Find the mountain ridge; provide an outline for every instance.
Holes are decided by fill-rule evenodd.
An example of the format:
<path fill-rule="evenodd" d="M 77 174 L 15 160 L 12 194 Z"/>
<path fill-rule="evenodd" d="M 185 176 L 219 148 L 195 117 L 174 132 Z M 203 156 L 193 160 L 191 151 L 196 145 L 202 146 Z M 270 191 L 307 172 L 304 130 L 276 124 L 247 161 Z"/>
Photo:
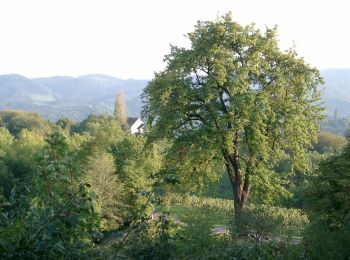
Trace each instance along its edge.
<path fill-rule="evenodd" d="M 62 76 L 28 78 L 18 74 L 8 74 L 6 75 L 0 75 L 0 109 L 20 109 L 39 113 L 45 118 L 54 121 L 63 117 L 67 117 L 76 121 L 82 120 L 90 113 L 100 114 L 105 113 L 109 114 L 113 112 L 115 97 L 118 91 L 124 91 L 127 105 L 130 116 L 138 116 L 141 109 L 141 101 L 137 101 L 147 83 L 147 80 L 125 80 L 107 75 L 101 74 L 93 74 L 83 75 L 78 77 Z"/>
<path fill-rule="evenodd" d="M 147 84 L 149 80 L 125 79 L 97 73 L 82 75 L 77 77 L 57 75 L 48 77 L 40 77 L 30 78 L 17 74 L 10 74 L 0 75 L 0 109 L 20 109 L 38 113 L 45 118 L 55 122 L 58 118 L 66 117 L 76 121 L 82 121 L 89 113 L 100 114 L 110 114 L 113 112 L 115 97 L 118 91 L 123 91 L 126 98 L 127 107 L 129 116 L 139 116 L 142 106 L 140 95 Z M 331 117 L 336 109 L 339 117 L 345 116 L 350 117 L 350 69 L 330 69 L 321 70 L 321 75 L 325 80 L 323 96 L 324 103 L 327 108 L 327 114 Z"/>

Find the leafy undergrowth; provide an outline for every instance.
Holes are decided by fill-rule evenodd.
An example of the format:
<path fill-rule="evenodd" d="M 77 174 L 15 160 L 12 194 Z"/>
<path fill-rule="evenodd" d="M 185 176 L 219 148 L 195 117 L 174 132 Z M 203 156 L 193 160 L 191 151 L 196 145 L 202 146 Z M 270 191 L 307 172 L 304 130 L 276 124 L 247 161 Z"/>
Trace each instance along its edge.
<path fill-rule="evenodd" d="M 223 210 L 200 206 L 174 204 L 168 208 L 172 219 L 174 219 L 178 222 L 175 236 L 173 238 L 173 256 L 177 259 L 187 259 L 189 256 L 192 259 L 296 259 L 303 255 L 303 245 L 300 243 L 294 243 L 293 240 L 287 238 L 289 234 L 285 234 L 285 238 L 278 237 L 279 239 L 272 238 L 261 243 L 252 238 L 241 239 L 237 239 L 231 228 L 232 211 L 228 212 Z M 214 232 L 214 227 L 222 227 L 223 229 L 230 230 L 230 233 L 224 232 Z"/>
<path fill-rule="evenodd" d="M 265 205 L 248 205 L 243 213 L 241 221 L 251 231 L 255 233 L 262 233 L 266 235 L 293 238 L 301 238 L 305 227 L 309 222 L 307 215 L 298 209 L 291 209 Z M 208 217 L 207 221 L 213 225 L 225 226 L 229 225 L 234 213 L 233 212 L 233 204 L 232 200 L 211 198 L 192 196 L 183 196 L 176 194 L 172 194 L 169 199 L 170 208 L 172 213 L 177 214 L 179 218 L 187 212 L 189 214 L 207 215 Z"/>
<path fill-rule="evenodd" d="M 192 196 L 184 198 L 175 195 L 167 207 L 168 214 L 162 215 L 159 211 L 159 219 L 147 220 L 148 226 L 144 231 L 137 231 L 127 239 L 127 246 L 119 251 L 117 257 L 124 259 L 130 257 L 134 259 L 147 259 L 147 257 L 153 257 L 152 259 L 163 259 L 155 257 L 161 252 L 167 256 L 165 259 L 218 259 L 294 259 L 301 257 L 304 251 L 300 238 L 296 244 L 295 236 L 300 234 L 299 225 L 305 221 L 299 211 L 284 209 L 275 210 L 277 207 L 250 206 L 245 217 L 250 229 L 250 237 L 240 237 L 232 225 L 233 213 L 231 200 L 210 199 Z M 103 252 L 104 257 L 115 258 L 115 251 L 125 232 L 112 232 L 106 236 L 102 243 L 97 248 Z M 161 223 L 167 223 L 166 236 L 159 236 L 157 229 Z M 268 239 L 264 240 L 255 238 L 263 233 L 268 233 Z M 290 212 L 290 218 L 297 219 L 293 221 L 279 212 Z M 272 215 L 285 216 L 280 218 Z"/>
<path fill-rule="evenodd" d="M 215 234 L 212 229 L 217 226 L 228 229 L 230 216 L 224 211 L 217 211 L 202 207 L 192 206 L 174 205 L 170 207 L 169 211 L 172 217 L 177 220 L 177 230 L 173 240 L 174 246 L 174 255 L 178 258 L 185 258 L 191 256 L 191 257 L 208 259 L 218 257 L 220 252 L 227 250 L 232 247 L 228 244 L 230 243 L 230 238 L 229 234 Z"/>

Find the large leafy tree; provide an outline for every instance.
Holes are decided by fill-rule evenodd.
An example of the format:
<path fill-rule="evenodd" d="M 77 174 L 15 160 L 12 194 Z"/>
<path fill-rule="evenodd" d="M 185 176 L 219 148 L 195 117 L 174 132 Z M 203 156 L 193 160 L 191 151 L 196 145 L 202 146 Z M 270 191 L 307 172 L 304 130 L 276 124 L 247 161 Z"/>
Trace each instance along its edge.
<path fill-rule="evenodd" d="M 256 179 L 272 169 L 273 163 L 284 153 L 289 153 L 294 162 L 302 164 L 305 157 L 304 149 L 316 138 L 322 109 L 318 104 L 320 96 L 317 86 L 323 82 L 317 70 L 311 67 L 298 57 L 294 50 L 283 51 L 279 50 L 275 27 L 262 32 L 251 25 L 244 27 L 233 21 L 230 14 L 214 21 L 197 22 L 194 32 L 187 34 L 192 46 L 188 49 L 172 46 L 170 54 L 164 57 L 167 65 L 163 72 L 157 73 L 144 91 L 143 98 L 145 104 L 143 114 L 149 125 L 153 137 L 173 139 L 172 155 L 179 157 L 176 161 L 182 163 L 182 159 L 188 154 L 196 156 L 199 160 L 193 160 L 190 169 L 194 171 L 202 166 L 208 167 L 209 163 L 220 163 L 225 166 L 233 190 L 235 210 L 237 215 L 247 202 L 252 183 L 252 176 Z"/>

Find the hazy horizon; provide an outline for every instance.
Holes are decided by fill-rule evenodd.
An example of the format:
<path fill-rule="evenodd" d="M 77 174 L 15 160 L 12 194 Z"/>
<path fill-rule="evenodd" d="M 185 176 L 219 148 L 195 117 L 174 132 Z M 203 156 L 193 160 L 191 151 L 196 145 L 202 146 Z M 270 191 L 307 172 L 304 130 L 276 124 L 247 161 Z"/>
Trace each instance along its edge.
<path fill-rule="evenodd" d="M 56 74 L 45 76 L 38 76 L 34 77 L 28 76 L 24 74 L 16 73 L 7 73 L 5 74 L 0 74 L 0 76 L 15 75 L 22 76 L 29 79 L 51 78 L 58 77 L 65 77 L 78 78 L 85 77 L 104 76 L 111 77 L 116 79 L 125 80 L 132 80 L 145 81 L 153 79 L 151 78 L 123 78 L 117 75 L 114 75 L 102 73 L 91 73 L 73 76 L 70 75 Z M 350 72 L 350 67 L 348 68 L 328 68 L 320 69 L 321 75 L 322 73 L 322 71 L 337 70 L 349 70 Z"/>

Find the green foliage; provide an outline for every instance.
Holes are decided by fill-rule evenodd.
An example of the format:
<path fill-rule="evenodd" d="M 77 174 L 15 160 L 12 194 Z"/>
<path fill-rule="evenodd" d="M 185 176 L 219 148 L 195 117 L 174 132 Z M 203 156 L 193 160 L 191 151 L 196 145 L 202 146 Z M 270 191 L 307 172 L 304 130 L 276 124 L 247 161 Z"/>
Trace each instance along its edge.
<path fill-rule="evenodd" d="M 0 127 L 0 204 L 7 198 L 9 197 L 10 193 L 15 181 L 15 179 L 13 175 L 9 170 L 7 166 L 4 162 L 3 160 L 4 158 L 11 148 L 14 139 L 13 137 L 6 128 Z"/>
<path fill-rule="evenodd" d="M 281 235 L 285 236 L 293 234 L 298 236 L 302 235 L 302 232 L 309 222 L 307 216 L 303 214 L 301 210 L 295 209 L 288 209 L 268 206 L 266 205 L 250 205 L 242 209 L 242 213 L 238 221 L 240 221 L 240 226 L 244 228 L 244 230 L 237 230 L 237 231 L 246 235 L 250 234 L 249 235 L 259 242 L 260 241 L 267 238 L 269 234 L 270 235 Z"/>
<path fill-rule="evenodd" d="M 167 230 L 169 236 L 167 241 L 171 250 L 169 258 L 162 259 L 185 259 L 189 258 L 194 259 L 298 259 L 303 253 L 303 248 L 300 240 L 290 240 L 287 238 L 269 234 L 269 240 L 266 240 L 262 243 L 255 240 L 247 239 L 236 239 L 236 233 L 230 234 L 234 229 L 229 232 L 230 218 L 229 214 L 232 215 L 232 211 L 228 212 L 222 210 L 222 207 L 214 207 L 213 201 L 204 199 L 200 200 L 194 197 L 192 201 L 186 206 L 177 204 L 169 207 L 170 215 L 166 215 L 170 224 Z M 156 240 L 153 240 L 152 237 L 148 237 L 148 243 L 144 241 L 139 248 L 149 248 L 147 252 L 143 250 L 139 251 L 138 258 L 143 259 L 148 257 L 148 253 L 158 252 Z M 270 215 L 264 217 L 262 225 L 265 228 L 264 223 L 268 226 L 268 221 L 277 209 L 266 206 L 266 210 Z M 276 220 L 284 217 L 278 216 L 274 216 L 270 221 L 276 224 Z M 258 212 L 265 211 L 259 207 L 255 212 L 257 217 Z M 257 227 L 259 222 L 255 219 L 256 223 L 251 226 Z M 297 215 L 292 214 L 290 221 Z M 279 221 L 278 224 L 283 225 L 284 221 Z M 256 230 L 251 229 L 250 235 Z M 285 214 L 284 219 L 289 217 Z M 202 204 L 199 203 L 205 201 L 207 202 Z M 269 224 L 271 228 L 272 224 Z"/>
<path fill-rule="evenodd" d="M 145 198 L 141 195 L 151 191 L 155 180 L 155 174 L 159 172 L 162 166 L 161 149 L 157 144 L 152 144 L 146 147 L 146 141 L 144 137 L 135 135 L 129 135 L 112 148 L 112 153 L 115 160 L 117 178 L 124 186 L 127 192 L 126 196 L 129 205 L 137 212 L 140 206 L 145 203 Z"/>
<path fill-rule="evenodd" d="M 221 228 L 223 220 L 227 220 L 228 216 L 225 216 L 225 213 L 216 211 L 217 210 L 194 207 L 189 206 L 182 209 L 176 208 L 171 208 L 171 212 L 176 215 L 177 223 L 178 221 L 176 232 L 173 237 L 174 249 L 172 253 L 176 259 L 192 258 L 193 259 L 215 259 L 223 257 L 223 256 L 228 257 L 227 251 L 232 250 L 232 242 L 229 235 L 224 233 L 222 234 L 216 234 L 212 232 L 216 225 L 220 225 Z"/>
<path fill-rule="evenodd" d="M 129 127 L 128 124 L 127 119 L 127 115 L 126 106 L 125 97 L 123 92 L 118 92 L 116 98 L 113 116 L 120 124 L 123 128 L 123 129 L 127 131 Z"/>
<path fill-rule="evenodd" d="M 149 219 L 145 218 L 134 228 L 133 232 L 130 236 L 130 240 L 128 245 L 126 249 L 128 256 L 134 259 L 170 259 L 173 254 L 174 246 L 173 248 L 172 241 L 173 231 L 174 225 L 171 220 L 170 221 L 166 215 L 161 215 L 159 219 L 155 221 L 149 221 Z"/>
<path fill-rule="evenodd" d="M 208 158 L 215 158 L 218 151 L 210 149 L 213 148 L 205 142 L 202 142 L 193 138 L 189 147 L 187 147 L 187 140 L 185 140 L 173 143 L 167 140 L 163 140 L 163 142 L 167 142 L 164 148 L 165 153 L 164 160 L 169 166 L 165 170 L 167 174 L 175 176 L 178 178 L 178 185 L 171 185 L 172 189 L 178 192 L 202 192 L 206 187 L 211 186 L 221 178 L 224 171 L 224 166 L 221 160 L 208 160 Z"/>
<path fill-rule="evenodd" d="M 290 209 L 267 205 L 254 205 L 250 204 L 245 207 L 242 213 L 243 217 L 239 221 L 251 231 L 254 232 L 260 232 L 266 234 L 284 234 L 289 232 L 295 235 L 300 235 L 309 222 L 307 215 L 298 209 Z M 233 214 L 233 200 L 207 198 L 192 196 L 183 196 L 176 194 L 172 194 L 169 198 L 168 204 L 173 205 L 185 205 L 195 207 L 201 207 L 209 210 L 226 212 L 228 214 Z"/>
<path fill-rule="evenodd" d="M 344 224 L 341 229 L 335 230 L 331 230 L 326 227 L 320 223 L 315 223 L 311 225 L 305 237 L 305 241 L 309 244 L 309 255 L 310 259 L 349 259 L 350 255 L 350 249 L 349 245 L 350 237 L 350 223 L 348 219 Z"/>
<path fill-rule="evenodd" d="M 310 178 L 310 182 L 305 192 L 306 199 L 311 221 L 311 225 L 306 239 L 311 241 L 311 256 L 316 259 L 320 257 L 330 259 L 346 259 L 350 257 L 349 244 L 350 216 L 350 146 L 349 142 L 341 154 L 331 156 L 320 162 L 319 167 L 315 175 Z M 350 136 L 348 136 L 348 143 L 350 139 Z"/>
<path fill-rule="evenodd" d="M 338 153 L 342 151 L 346 144 L 346 139 L 343 137 L 332 134 L 328 132 L 320 132 L 318 135 L 318 139 L 316 144 L 314 145 L 314 149 L 319 153 L 323 154 L 324 153 Z"/>
<path fill-rule="evenodd" d="M 150 139 L 170 139 L 174 147 L 168 151 L 168 156 L 173 158 L 170 168 L 174 168 L 192 175 L 189 179 L 193 185 L 208 181 L 207 176 L 217 176 L 218 164 L 227 171 L 231 181 L 236 207 L 242 207 L 246 203 L 250 189 L 257 189 L 257 185 L 265 182 L 257 179 L 270 178 L 269 184 L 274 183 L 265 201 L 270 202 L 274 199 L 272 190 L 284 182 L 273 174 L 265 174 L 267 170 L 271 173 L 274 164 L 287 152 L 295 166 L 301 167 L 306 164 L 306 150 L 316 138 L 323 109 L 317 104 L 321 97 L 317 86 L 322 83 L 318 70 L 308 66 L 292 49 L 284 52 L 279 49 L 276 29 L 267 29 L 263 32 L 250 25 L 244 27 L 233 21 L 229 14 L 214 21 L 199 21 L 194 31 L 187 35 L 192 44 L 189 49 L 172 46 L 170 54 L 164 57 L 167 65 L 164 71 L 157 73 L 144 91 L 143 98 L 145 105 L 143 114 L 151 131 Z M 286 195 L 282 187 L 278 193 Z M 264 192 L 269 190 L 263 186 Z M 213 181 L 219 177 L 212 177 Z"/>
<path fill-rule="evenodd" d="M 249 260 L 262 259 L 278 259 L 282 260 L 287 259 L 303 259 L 304 254 L 304 250 L 302 246 L 298 244 L 295 244 L 284 241 L 272 241 L 261 243 L 253 243 L 250 241 L 240 241 L 239 243 L 235 244 L 235 246 L 229 255 L 226 255 L 226 258 L 230 257 L 233 259 L 245 259 Z"/>
<path fill-rule="evenodd" d="M 1 127 L 0 128 L 0 158 L 2 158 L 6 153 L 11 145 L 12 145 L 14 138 L 10 133 L 7 128 Z"/>
<path fill-rule="evenodd" d="M 283 200 L 291 197 L 291 193 L 285 188 L 288 183 L 287 174 L 283 173 L 275 174 L 277 173 L 273 170 L 266 167 L 262 167 L 256 170 L 257 174 L 252 176 L 252 188 L 251 201 L 254 203 L 259 204 L 280 205 Z"/>
<path fill-rule="evenodd" d="M 68 133 L 69 133 L 74 129 L 75 125 L 75 123 L 71 120 L 68 118 L 62 118 L 58 120 L 57 120 L 55 124 Z"/>
<path fill-rule="evenodd" d="M 344 151 L 339 155 L 332 156 L 324 160 L 320 163 L 317 175 L 311 178 L 310 183 L 305 195 L 308 201 L 308 207 L 312 214 L 313 218 L 318 219 L 327 227 L 332 230 L 337 230 L 342 227 L 346 218 L 350 216 L 350 145 L 347 145 Z"/>
<path fill-rule="evenodd" d="M 16 194 L 10 202 L 10 207 L 16 207 L 12 210 L 9 210 L 3 214 L 0 229 L 1 236 L 0 255 L 4 259 L 23 258 L 43 258 L 41 257 L 55 258 L 59 257 L 66 258 L 73 258 L 80 257 L 88 252 L 91 246 L 92 232 L 95 228 L 97 224 L 95 219 L 91 213 L 91 208 L 90 199 L 86 194 L 84 186 L 80 186 L 76 193 L 72 193 L 69 199 L 48 203 L 32 197 L 21 191 L 21 196 L 16 199 Z M 27 196 L 31 197 L 31 201 L 25 200 Z M 32 204 L 28 209 L 26 203 Z"/>
<path fill-rule="evenodd" d="M 104 152 L 96 152 L 90 156 L 89 155 L 88 161 L 85 167 L 85 171 L 84 178 L 86 182 L 91 184 L 90 190 L 96 194 L 95 204 L 95 208 L 100 214 L 102 218 L 102 231 L 108 231 L 115 230 L 123 224 L 124 218 L 127 211 L 127 206 L 125 203 L 125 189 L 118 179 L 115 173 L 115 168 L 113 156 L 111 154 Z"/>
<path fill-rule="evenodd" d="M 102 126 L 110 125 L 110 123 L 116 120 L 111 116 L 99 115 L 95 115 L 91 114 L 85 119 L 76 125 L 73 129 L 74 132 L 80 133 L 87 132 L 91 134 L 91 135 L 95 135 L 98 131 L 98 129 Z"/>
<path fill-rule="evenodd" d="M 30 131 L 35 131 L 41 134 L 47 134 L 50 130 L 49 124 L 37 114 L 29 112 L 12 110 L 4 110 L 0 112 L 0 127 L 4 127 L 8 129 L 11 134 L 16 137 L 18 136 L 20 132 L 24 129 L 28 129 Z"/>
<path fill-rule="evenodd" d="M 10 197 L 10 193 L 15 183 L 15 179 L 13 175 L 8 169 L 8 168 L 4 163 L 4 162 L 0 160 L 0 197 L 3 196 L 4 198 L 8 198 Z M 0 198 L 0 202 L 1 204 L 1 200 Z"/>
<path fill-rule="evenodd" d="M 279 183 L 289 192 L 281 196 L 275 196 L 278 194 L 271 193 L 274 189 L 269 189 L 260 193 L 259 196 L 263 198 L 270 197 L 269 194 L 273 195 L 271 202 L 288 207 L 304 208 L 305 201 L 303 192 L 308 184 L 310 176 L 314 175 L 318 168 L 319 162 L 332 155 L 339 154 L 343 149 L 346 144 L 346 139 L 340 136 L 337 136 L 327 132 L 320 132 L 318 135 L 317 142 L 313 144 L 313 146 L 305 155 L 305 165 L 302 167 L 293 167 L 293 163 L 289 155 L 287 153 L 278 163 L 274 170 L 280 174 L 277 177 L 279 177 L 280 181 L 274 181 L 274 183 Z M 274 186 L 268 182 L 269 178 L 261 178 L 264 179 L 262 185 L 258 185 L 256 189 L 260 190 L 260 187 L 264 187 L 269 188 Z M 255 198 L 255 190 L 253 190 L 253 202 L 259 202 Z M 262 203 L 266 204 L 266 200 Z"/>
<path fill-rule="evenodd" d="M 6 154 L 3 158 L 3 160 L 9 169 L 14 175 L 16 178 L 20 178 L 22 179 L 27 178 L 31 178 L 35 173 L 37 169 L 36 158 L 42 150 L 44 146 L 44 137 L 39 133 L 35 132 L 31 132 L 27 129 L 23 129 L 18 135 L 17 139 L 13 141 L 11 146 L 8 150 Z"/>
<path fill-rule="evenodd" d="M 46 146 L 39 163 L 39 168 L 30 185 L 24 184 L 13 190 L 7 206 L 1 210 L 0 240 L 0 254 L 2 258 L 79 258 L 89 253 L 95 238 L 99 237 L 98 229 L 99 219 L 93 209 L 93 194 L 86 191 L 86 184 L 78 184 L 74 164 L 68 153 L 68 145 L 63 133 L 55 132 L 46 139 Z"/>

